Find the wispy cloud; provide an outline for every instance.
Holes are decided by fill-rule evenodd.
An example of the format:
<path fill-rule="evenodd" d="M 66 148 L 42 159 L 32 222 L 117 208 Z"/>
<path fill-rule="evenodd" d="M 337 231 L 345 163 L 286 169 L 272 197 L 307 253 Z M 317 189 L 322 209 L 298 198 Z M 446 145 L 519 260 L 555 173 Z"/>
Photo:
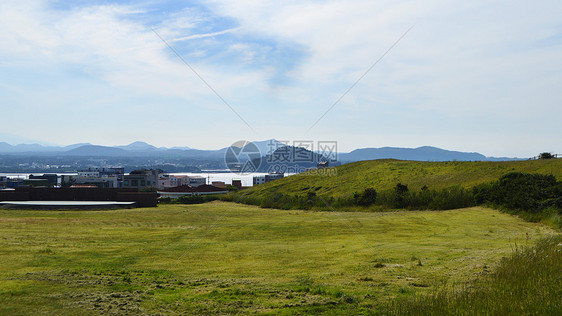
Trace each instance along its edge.
<path fill-rule="evenodd" d="M 342 148 L 391 145 L 435 145 L 448 148 L 481 151 L 487 154 L 524 155 L 557 143 L 553 136 L 561 134 L 562 96 L 558 88 L 562 83 L 562 27 L 558 19 L 562 14 L 562 3 L 547 0 L 531 3 L 527 1 L 379 1 L 363 0 L 341 1 L 274 1 L 222 0 L 184 5 L 166 3 L 165 9 L 151 1 L 131 5 L 110 2 L 55 7 L 54 2 L 38 0 L 20 1 L 0 1 L 0 65 L 3 75 L 0 79 L 0 103 L 12 105 L 3 113 L 12 117 L 25 117 L 45 132 L 45 137 L 65 142 L 114 140 L 120 143 L 141 139 L 160 145 L 183 145 L 205 147 L 210 142 L 227 145 L 234 140 L 251 136 L 242 131 L 236 120 L 210 93 L 197 77 L 188 72 L 151 31 L 152 26 L 258 130 L 267 130 L 270 136 L 282 139 L 294 137 L 322 113 L 413 23 L 417 25 L 404 41 L 349 93 L 339 106 L 326 115 L 310 137 L 341 140 Z M 522 135 L 521 129 L 538 140 L 521 150 L 517 140 L 506 146 L 509 135 Z M 134 117 L 135 123 L 115 119 L 97 120 L 86 114 L 110 112 L 117 117 Z M 42 122 L 46 118 L 64 118 L 76 133 Z M 186 137 L 194 130 L 213 130 L 193 140 Z M 0 132 L 17 129 L 18 125 L 9 120 Z M 98 128 L 105 131 L 96 135 L 78 130 Z M 36 138 L 33 131 L 22 131 L 29 138 Z M 154 117 L 160 117 L 164 123 L 156 123 Z"/>
<path fill-rule="evenodd" d="M 240 28 L 232 28 L 225 30 L 216 32 L 201 34 L 196 34 L 188 36 L 176 38 L 169 40 L 169 42 L 177 42 L 204 38 L 213 37 L 225 34 L 234 32 Z"/>

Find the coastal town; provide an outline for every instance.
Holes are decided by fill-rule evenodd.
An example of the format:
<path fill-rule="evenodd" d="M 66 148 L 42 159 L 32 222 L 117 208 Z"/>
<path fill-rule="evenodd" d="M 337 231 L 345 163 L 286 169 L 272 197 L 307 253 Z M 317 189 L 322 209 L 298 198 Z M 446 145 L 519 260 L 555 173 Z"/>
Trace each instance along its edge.
<path fill-rule="evenodd" d="M 0 176 L 0 190 L 8 191 L 20 188 L 74 188 L 93 189 L 97 188 L 104 189 L 122 188 L 148 192 L 157 192 L 160 197 L 176 198 L 187 195 L 223 194 L 229 191 L 245 189 L 250 186 L 244 186 L 241 179 L 232 178 L 231 182 L 221 181 L 214 181 L 199 175 L 170 174 L 158 169 L 141 169 L 125 173 L 123 167 L 110 167 L 106 168 L 90 168 L 78 171 L 74 174 L 30 174 L 26 176 Z M 252 186 L 272 181 L 284 177 L 285 173 L 271 173 L 253 176 Z"/>

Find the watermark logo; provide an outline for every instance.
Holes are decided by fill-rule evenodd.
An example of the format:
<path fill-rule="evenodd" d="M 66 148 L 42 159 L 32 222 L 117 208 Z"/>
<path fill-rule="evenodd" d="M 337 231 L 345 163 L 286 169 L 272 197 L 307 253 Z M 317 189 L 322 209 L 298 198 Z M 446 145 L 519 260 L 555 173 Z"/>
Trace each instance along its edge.
<path fill-rule="evenodd" d="M 273 140 L 268 143 L 268 154 L 265 160 L 268 173 L 284 173 L 293 174 L 313 171 L 313 170 L 326 168 L 331 164 L 337 163 L 337 141 L 319 141 L 307 140 L 281 141 Z M 317 174 L 327 174 L 330 172 L 317 172 Z"/>
<path fill-rule="evenodd" d="M 234 143 L 229 147 L 227 149 L 225 153 L 225 163 L 228 169 L 232 172 L 241 175 L 245 175 L 257 172 L 262 164 L 262 154 L 257 145 L 249 141 L 241 140 Z"/>
<path fill-rule="evenodd" d="M 236 142 L 229 147 L 225 153 L 225 164 L 231 172 L 242 175 L 246 175 L 258 172 L 265 172 L 269 174 L 294 174 L 308 172 L 313 175 L 335 175 L 335 169 L 323 170 L 338 163 L 337 156 L 337 141 L 315 141 L 309 140 L 279 141 L 273 140 L 263 146 L 261 150 L 257 144 L 249 141 L 242 140 Z"/>
<path fill-rule="evenodd" d="M 317 164 L 324 163 L 333 163 L 337 162 L 337 141 L 319 141 L 315 142 L 311 140 L 296 140 L 294 141 L 270 141 L 268 144 L 267 162 L 274 164 L 284 164 L 288 163 L 297 164 L 313 163 Z"/>

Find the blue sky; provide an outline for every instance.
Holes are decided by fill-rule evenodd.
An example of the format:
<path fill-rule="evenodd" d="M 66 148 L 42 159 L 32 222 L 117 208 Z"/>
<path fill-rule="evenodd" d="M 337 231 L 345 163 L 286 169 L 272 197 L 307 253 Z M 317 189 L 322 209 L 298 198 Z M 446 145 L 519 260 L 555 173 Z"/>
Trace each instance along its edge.
<path fill-rule="evenodd" d="M 357 148 L 386 146 L 415 147 L 429 145 L 455 150 L 477 151 L 486 155 L 528 157 L 544 151 L 562 153 L 562 19 L 562 4 L 558 1 L 384 1 L 362 0 L 340 1 L 247 1 L 243 0 L 185 1 L 23 1 L 1 0 L 0 5 L 0 100 L 3 121 L 0 127 L 0 141 L 14 143 L 35 141 L 64 145 L 80 142 L 120 146 L 140 139 L 158 146 L 187 146 L 204 149 L 225 147 L 238 140 L 336 140 L 341 152 Z M 309 132 L 311 125 L 413 24 L 412 30 Z M 153 28 L 253 127 L 249 129 L 155 34 Z"/>

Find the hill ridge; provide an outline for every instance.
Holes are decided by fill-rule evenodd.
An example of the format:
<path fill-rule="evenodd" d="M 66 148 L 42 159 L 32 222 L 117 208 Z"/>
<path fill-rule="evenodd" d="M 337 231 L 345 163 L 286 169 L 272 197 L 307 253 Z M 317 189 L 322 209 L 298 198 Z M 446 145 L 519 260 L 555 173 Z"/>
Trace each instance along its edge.
<path fill-rule="evenodd" d="M 391 189 L 399 183 L 405 184 L 411 189 L 418 190 L 425 186 L 431 189 L 439 189 L 457 185 L 467 188 L 479 184 L 497 180 L 503 175 L 513 171 L 531 173 L 553 174 L 558 180 L 562 179 L 562 159 L 511 161 L 497 162 L 487 161 L 467 162 L 463 161 L 433 162 L 407 161 L 391 159 L 376 160 L 355 162 L 335 167 L 329 172 L 312 171 L 287 177 L 273 181 L 242 191 L 240 195 L 259 198 L 265 195 L 277 193 L 292 195 L 305 195 L 309 192 L 313 192 L 317 195 L 327 197 L 336 197 L 349 196 L 356 192 L 361 192 L 366 188 L 373 188 L 377 190 L 384 190 Z"/>

